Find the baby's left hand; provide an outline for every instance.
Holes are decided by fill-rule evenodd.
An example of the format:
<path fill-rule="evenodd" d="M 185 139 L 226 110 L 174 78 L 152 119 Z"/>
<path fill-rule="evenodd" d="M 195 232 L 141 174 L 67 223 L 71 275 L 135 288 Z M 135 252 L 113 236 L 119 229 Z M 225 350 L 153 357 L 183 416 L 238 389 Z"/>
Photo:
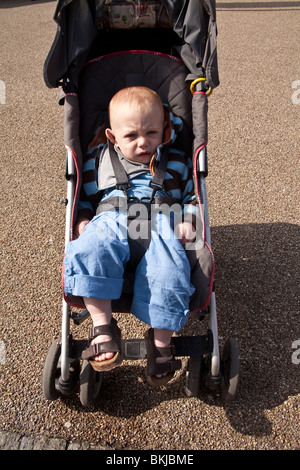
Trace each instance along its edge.
<path fill-rule="evenodd" d="M 177 224 L 174 231 L 176 236 L 179 240 L 183 246 L 187 243 L 189 243 L 193 242 L 196 238 L 196 230 L 192 223 L 188 222 L 179 222 L 181 223 Z"/>

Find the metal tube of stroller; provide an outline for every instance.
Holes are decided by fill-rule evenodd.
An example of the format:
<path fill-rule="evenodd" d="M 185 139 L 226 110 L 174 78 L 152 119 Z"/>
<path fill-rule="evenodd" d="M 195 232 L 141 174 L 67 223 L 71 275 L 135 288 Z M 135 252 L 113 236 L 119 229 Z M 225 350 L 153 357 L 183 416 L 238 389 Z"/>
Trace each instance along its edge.
<path fill-rule="evenodd" d="M 69 374 L 70 366 L 68 341 L 70 331 L 69 312 L 69 306 L 63 298 L 62 313 L 62 330 L 61 353 L 61 378 L 62 382 L 67 382 L 69 379 Z"/>
<path fill-rule="evenodd" d="M 66 383 L 69 379 L 70 360 L 69 357 L 69 345 L 70 323 L 70 308 L 66 301 L 63 298 L 62 313 L 62 330 L 61 353 L 61 380 Z M 74 194 L 75 184 L 73 176 L 75 175 L 75 169 L 72 152 L 68 149 L 66 159 L 68 180 L 67 185 L 66 215 L 65 234 L 65 247 L 69 242 L 71 238 L 72 207 L 73 207 Z"/>
<path fill-rule="evenodd" d="M 213 349 L 211 357 L 211 377 L 218 377 L 220 372 L 220 357 L 219 352 L 218 331 L 217 320 L 216 309 L 215 294 L 216 293 L 212 292 L 210 306 L 210 319 L 209 321 L 210 325 L 210 329 L 212 332 L 214 340 L 213 345 Z"/>
<path fill-rule="evenodd" d="M 198 169 L 201 174 L 202 175 L 206 176 L 207 174 L 208 169 L 207 168 L 207 160 L 206 147 L 203 147 L 200 151 L 198 157 Z"/>
<path fill-rule="evenodd" d="M 216 309 L 215 292 L 212 292 L 210 303 L 209 326 L 213 336 L 213 350 L 211 358 L 211 377 L 218 377 L 220 372 L 220 358 L 219 349 L 218 330 Z M 205 239 L 208 245 L 211 246 L 210 230 L 208 213 L 208 209 L 206 189 L 206 181 L 204 176 L 200 176 L 200 186 L 202 203 L 204 208 Z"/>

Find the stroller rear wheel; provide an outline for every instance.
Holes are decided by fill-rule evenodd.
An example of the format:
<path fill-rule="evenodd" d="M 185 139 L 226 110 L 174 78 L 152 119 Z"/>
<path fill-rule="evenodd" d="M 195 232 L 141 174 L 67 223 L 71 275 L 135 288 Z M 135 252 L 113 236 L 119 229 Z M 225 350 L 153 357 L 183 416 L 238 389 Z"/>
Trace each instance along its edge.
<path fill-rule="evenodd" d="M 91 365 L 88 360 L 83 360 L 81 369 L 80 378 L 80 400 L 81 404 L 85 407 L 93 407 L 98 399 L 101 388 L 103 376 L 103 372 L 99 372 L 95 371 Z"/>
<path fill-rule="evenodd" d="M 222 395 L 223 399 L 227 402 L 234 400 L 237 394 L 239 382 L 240 361 L 239 356 L 239 348 L 238 344 L 236 340 L 231 338 L 226 341 L 224 346 L 222 358 Z"/>

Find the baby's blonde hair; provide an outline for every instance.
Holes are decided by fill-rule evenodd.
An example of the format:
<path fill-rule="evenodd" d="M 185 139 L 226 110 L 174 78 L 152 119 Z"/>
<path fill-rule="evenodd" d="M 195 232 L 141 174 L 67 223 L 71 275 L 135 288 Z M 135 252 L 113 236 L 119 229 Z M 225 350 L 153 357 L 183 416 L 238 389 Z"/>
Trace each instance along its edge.
<path fill-rule="evenodd" d="M 114 95 L 109 104 L 109 109 L 108 107 L 110 123 L 118 107 L 125 104 L 131 107 L 135 107 L 136 111 L 148 111 L 156 105 L 161 109 L 163 117 L 164 113 L 163 105 L 161 99 L 157 93 L 151 89 L 147 87 L 141 86 L 136 86 L 132 87 L 128 87 L 122 89 Z"/>

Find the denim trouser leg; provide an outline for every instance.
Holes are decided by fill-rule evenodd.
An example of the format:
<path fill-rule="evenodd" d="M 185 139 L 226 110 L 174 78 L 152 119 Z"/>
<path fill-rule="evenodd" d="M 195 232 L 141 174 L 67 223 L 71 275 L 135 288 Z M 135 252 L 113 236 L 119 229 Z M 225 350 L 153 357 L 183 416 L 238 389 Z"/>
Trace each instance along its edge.
<path fill-rule="evenodd" d="M 189 311 L 189 299 L 194 290 L 190 280 L 190 266 L 184 249 L 170 228 L 170 223 L 165 214 L 155 214 L 150 245 L 136 269 L 132 307 L 131 312 L 138 318 L 154 328 L 178 331 L 183 328 L 187 320 Z M 124 269 L 130 255 L 129 247 L 127 239 L 127 213 L 110 211 L 95 217 L 86 227 L 82 235 L 76 240 L 69 243 L 66 249 L 66 255 L 64 265 L 64 289 L 66 295 L 103 299 L 119 299 L 122 293 Z"/>
<path fill-rule="evenodd" d="M 71 242 L 67 245 L 64 266 L 64 289 L 66 295 L 71 294 L 75 296 L 103 299 L 118 299 L 122 293 L 124 267 L 129 258 L 129 248 L 127 238 L 127 216 L 125 212 L 112 212 L 105 212 L 95 217 L 86 227 L 83 233 L 78 239 Z"/>
<path fill-rule="evenodd" d="M 156 219 L 153 226 L 151 242 L 145 255 L 140 262 L 136 270 L 134 289 L 134 296 L 132 306 L 132 313 L 138 318 L 154 328 L 178 331 L 183 328 L 187 321 L 189 310 L 189 299 L 194 290 L 194 288 L 190 282 L 190 266 L 184 249 L 179 241 L 174 235 L 170 227 L 168 218 L 163 214 L 156 214 Z"/>

